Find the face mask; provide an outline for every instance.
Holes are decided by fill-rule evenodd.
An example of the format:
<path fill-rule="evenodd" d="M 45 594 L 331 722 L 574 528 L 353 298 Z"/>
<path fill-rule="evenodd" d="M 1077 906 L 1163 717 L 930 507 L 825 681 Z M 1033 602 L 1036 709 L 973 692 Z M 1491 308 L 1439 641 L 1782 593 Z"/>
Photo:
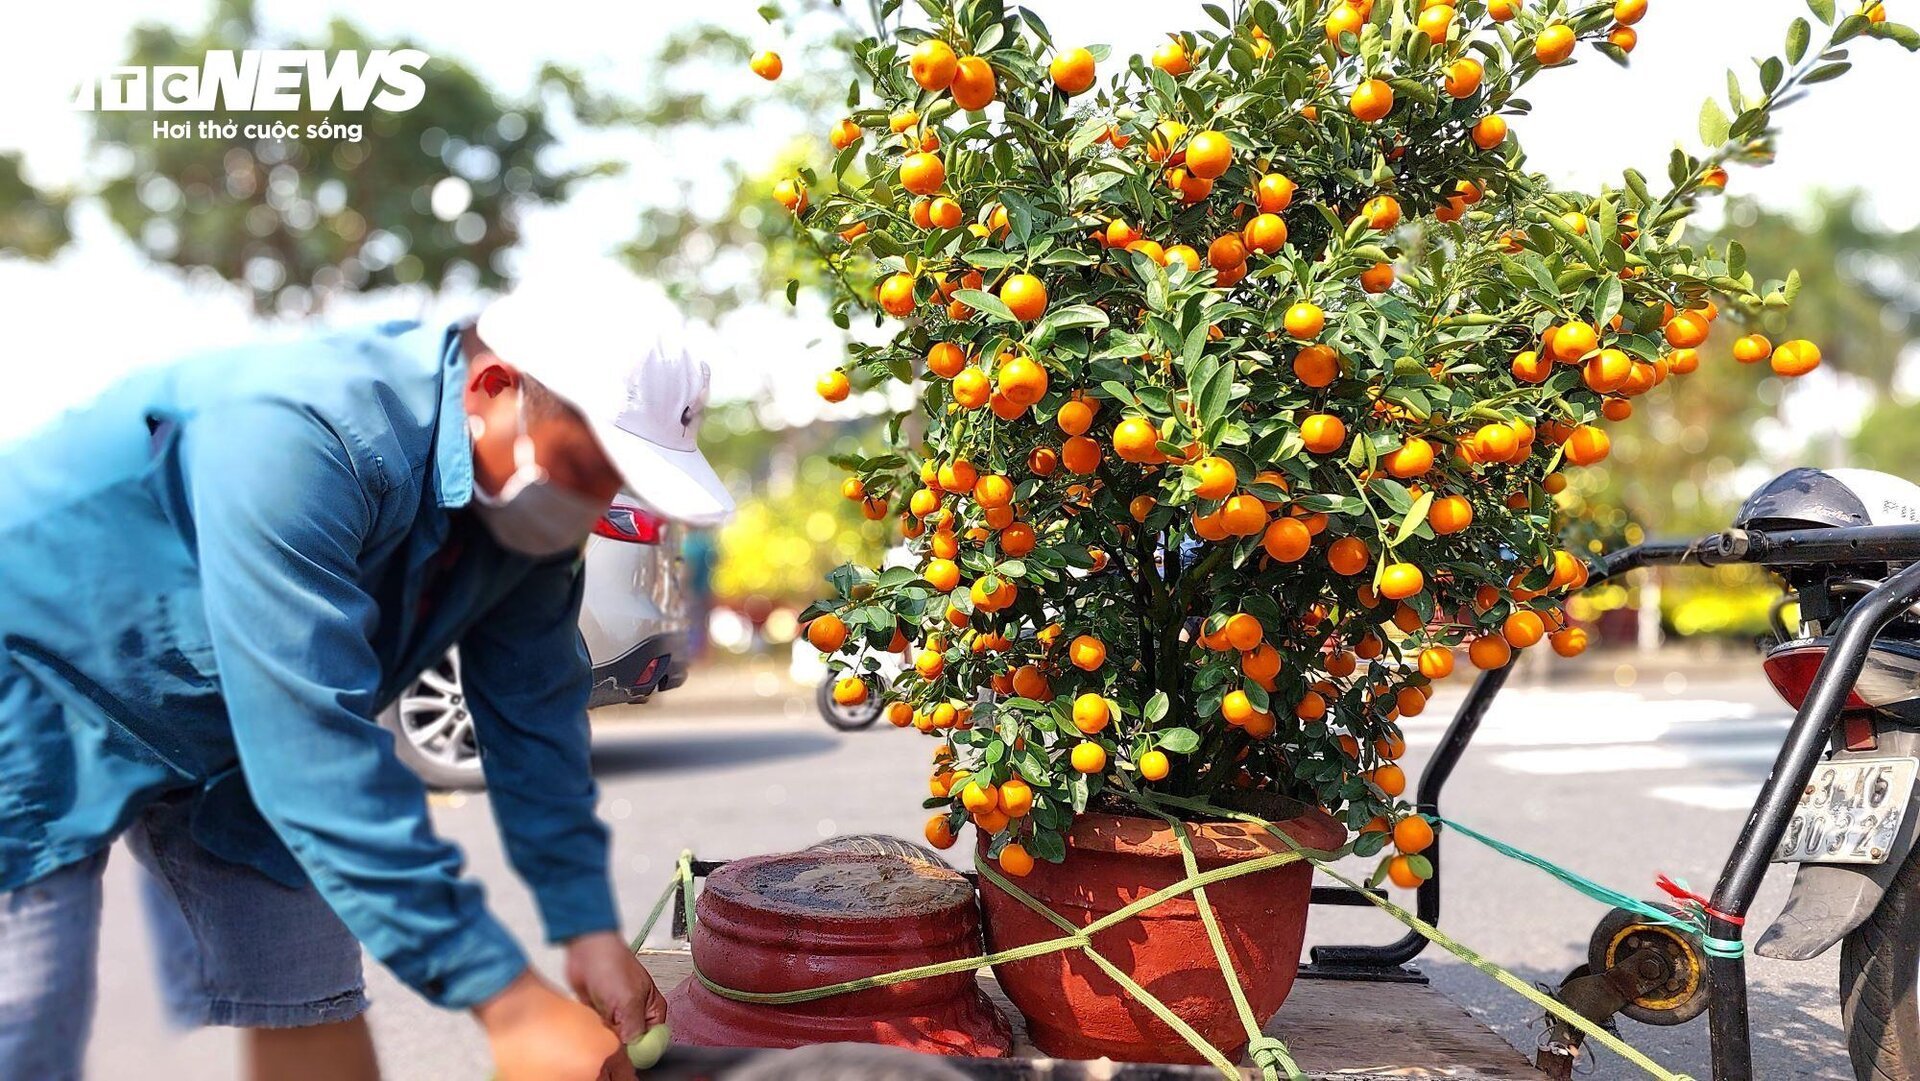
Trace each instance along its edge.
<path fill-rule="evenodd" d="M 546 471 L 537 464 L 532 441 L 527 431 L 524 395 L 518 398 L 516 439 L 514 446 L 516 469 L 496 495 L 488 495 L 476 486 L 474 493 L 475 511 L 494 538 L 507 550 L 541 559 L 581 547 L 606 506 L 552 483 Z M 484 428 L 476 423 L 476 435 Z"/>

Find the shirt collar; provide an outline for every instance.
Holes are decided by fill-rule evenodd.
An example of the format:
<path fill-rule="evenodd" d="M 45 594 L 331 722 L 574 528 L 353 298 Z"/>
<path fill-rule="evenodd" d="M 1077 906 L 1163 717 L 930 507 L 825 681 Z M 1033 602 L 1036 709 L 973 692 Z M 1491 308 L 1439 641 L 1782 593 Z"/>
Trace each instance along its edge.
<path fill-rule="evenodd" d="M 435 438 L 435 495 L 438 506 L 450 509 L 466 506 L 472 498 L 474 482 L 471 441 L 464 404 L 464 388 L 468 361 L 461 346 L 461 324 L 454 324 L 443 332 L 440 362 L 441 396 L 438 423 Z"/>

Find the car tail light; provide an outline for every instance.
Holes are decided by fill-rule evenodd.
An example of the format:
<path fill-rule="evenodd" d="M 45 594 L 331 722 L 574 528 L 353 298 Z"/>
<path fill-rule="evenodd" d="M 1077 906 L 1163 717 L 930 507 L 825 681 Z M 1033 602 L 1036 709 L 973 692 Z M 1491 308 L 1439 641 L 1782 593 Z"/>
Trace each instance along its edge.
<path fill-rule="evenodd" d="M 661 659 L 659 656 L 650 659 L 640 672 L 632 679 L 632 687 L 642 687 L 650 685 L 657 670 Z"/>
<path fill-rule="evenodd" d="M 659 543 L 665 523 L 663 519 L 653 513 L 632 505 L 617 503 L 611 506 L 594 525 L 593 534 L 617 541 L 650 545 Z"/>
<path fill-rule="evenodd" d="M 1847 697 L 1845 708 L 1852 710 L 1886 707 L 1920 698 L 1920 659 L 1901 652 L 1875 647 L 1870 649 L 1861 674 Z M 1763 667 L 1774 688 L 1796 710 L 1803 704 L 1830 643 L 1822 640 L 1777 649 L 1764 658 Z"/>

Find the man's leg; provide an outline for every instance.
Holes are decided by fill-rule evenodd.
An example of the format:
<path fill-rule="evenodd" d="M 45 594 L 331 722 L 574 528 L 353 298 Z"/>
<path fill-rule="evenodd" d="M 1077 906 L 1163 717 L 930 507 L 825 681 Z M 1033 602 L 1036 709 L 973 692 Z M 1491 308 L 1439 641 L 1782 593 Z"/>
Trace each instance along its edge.
<path fill-rule="evenodd" d="M 377 1081 L 379 1074 L 373 1045 L 364 1013 L 346 1021 L 291 1028 L 253 1028 L 246 1030 L 246 1077 L 253 1081 Z"/>
<path fill-rule="evenodd" d="M 153 807 L 127 832 L 129 846 L 148 873 L 143 892 L 171 1017 L 182 1026 L 219 1025 L 245 1028 L 246 1077 L 256 1081 L 377 1081 L 378 1071 L 364 1012 L 366 1007 L 357 942 L 313 888 L 289 889 L 250 868 L 211 856 L 190 837 L 183 807 L 169 804 Z"/>
<path fill-rule="evenodd" d="M 0 894 L 0 1080 L 79 1081 L 95 999 L 103 871 L 108 853 L 102 851 L 25 887 Z"/>

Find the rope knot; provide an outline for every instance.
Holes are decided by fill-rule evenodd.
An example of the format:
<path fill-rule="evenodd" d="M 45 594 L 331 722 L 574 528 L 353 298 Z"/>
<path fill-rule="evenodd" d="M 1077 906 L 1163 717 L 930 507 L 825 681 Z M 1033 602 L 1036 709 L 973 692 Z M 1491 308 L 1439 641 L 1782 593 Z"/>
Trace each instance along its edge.
<path fill-rule="evenodd" d="M 1285 1042 L 1271 1036 L 1259 1035 L 1250 1040 L 1248 1047 L 1249 1058 L 1267 1076 L 1293 1076 Z"/>

